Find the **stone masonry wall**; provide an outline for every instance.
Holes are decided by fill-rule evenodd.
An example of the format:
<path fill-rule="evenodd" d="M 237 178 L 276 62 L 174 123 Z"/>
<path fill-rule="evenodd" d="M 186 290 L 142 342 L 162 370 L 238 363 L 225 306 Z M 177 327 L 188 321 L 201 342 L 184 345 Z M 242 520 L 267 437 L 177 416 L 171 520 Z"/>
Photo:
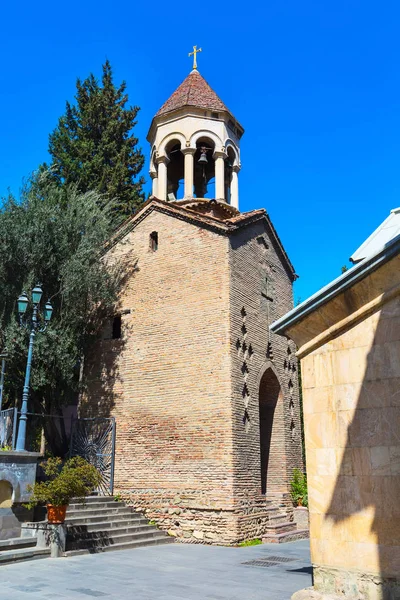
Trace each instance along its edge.
<path fill-rule="evenodd" d="M 351 599 L 379 600 L 400 597 L 400 439 L 400 296 L 396 296 L 372 314 L 365 313 L 361 321 L 353 323 L 332 340 L 328 341 L 302 359 L 303 375 L 305 433 L 309 491 L 311 559 L 314 565 L 315 589 L 323 594 L 336 594 Z M 364 290 L 348 291 L 342 305 L 348 310 L 353 297 L 365 297 L 368 289 L 375 290 L 378 282 L 382 279 L 378 293 L 391 288 L 398 280 L 400 258 L 396 256 L 396 262 L 387 263 L 364 282 Z M 341 303 L 336 299 L 336 311 L 341 310 Z"/>
<path fill-rule="evenodd" d="M 229 299 L 228 238 L 161 213 L 153 211 L 110 252 L 109 260 L 117 260 L 129 253 L 134 270 L 123 292 L 118 309 L 122 312 L 122 340 L 102 340 L 99 350 L 86 364 L 86 380 L 88 391 L 81 404 L 81 415 L 94 414 L 115 415 L 117 423 L 115 478 L 115 489 L 165 529 L 185 540 L 231 543 L 236 536 L 233 514 L 233 473 L 230 358 L 229 349 Z M 150 233 L 158 231 L 158 250 L 152 251 L 149 245 Z"/>
<path fill-rule="evenodd" d="M 269 324 L 293 308 L 292 285 L 291 276 L 284 267 L 283 259 L 266 224 L 259 222 L 237 232 L 231 239 L 230 263 L 231 267 L 231 344 L 233 400 L 234 420 L 233 425 L 235 480 L 235 502 L 246 507 L 261 493 L 259 399 L 260 384 L 264 373 L 278 380 L 279 396 L 275 410 L 270 452 L 270 460 L 279 461 L 285 468 L 275 469 L 274 485 L 269 485 L 267 476 L 267 498 L 278 500 L 290 507 L 289 484 L 294 466 L 302 469 L 301 430 L 298 385 L 298 368 L 294 344 L 283 337 L 269 333 Z"/>
<path fill-rule="evenodd" d="M 122 338 L 112 340 L 110 326 L 96 354 L 87 360 L 85 368 L 87 391 L 81 402 L 80 415 L 114 415 L 117 422 L 115 480 L 115 490 L 162 527 L 183 541 L 232 544 L 263 535 L 269 520 L 268 504 L 261 494 L 259 411 L 259 390 L 261 378 L 266 371 L 279 380 L 279 397 L 275 412 L 270 455 L 274 463 L 274 485 L 268 496 L 285 504 L 293 466 L 301 466 L 301 446 L 296 363 L 293 344 L 280 336 L 271 336 L 268 346 L 268 323 L 292 307 L 291 279 L 264 224 L 251 224 L 231 238 L 158 212 L 152 212 L 108 253 L 108 261 L 128 259 L 131 270 L 118 307 L 122 320 Z M 264 297 L 266 272 L 271 276 L 273 303 Z M 158 231 L 158 250 L 152 251 L 149 243 L 150 233 Z"/>

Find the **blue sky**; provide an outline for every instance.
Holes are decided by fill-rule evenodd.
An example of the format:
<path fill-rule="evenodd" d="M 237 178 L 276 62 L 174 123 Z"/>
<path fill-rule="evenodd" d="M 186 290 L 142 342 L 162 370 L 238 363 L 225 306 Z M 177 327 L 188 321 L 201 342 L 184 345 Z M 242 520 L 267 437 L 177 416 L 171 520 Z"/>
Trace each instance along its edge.
<path fill-rule="evenodd" d="M 3 3 L 1 11 L 0 176 L 0 195 L 4 195 L 9 187 L 16 194 L 23 178 L 47 158 L 48 135 L 54 128 L 67 100 L 73 100 L 76 78 L 101 73 L 101 65 L 107 57 L 113 66 L 116 80 L 126 79 L 131 103 L 141 106 L 137 131 L 143 151 L 148 155 L 146 136 L 153 114 L 192 69 L 187 54 L 195 43 L 204 49 L 199 56 L 199 70 L 245 128 L 242 144 L 242 170 L 239 175 L 241 211 L 265 206 L 300 277 L 295 288 L 295 299 L 305 299 L 338 275 L 349 256 L 400 201 L 400 68 L 399 3 L 389 1 L 378 3 L 366 0 L 238 2 L 160 2 L 70 0 L 68 4 L 45 1 L 34 3 L 22 0 L 18 3 Z"/>

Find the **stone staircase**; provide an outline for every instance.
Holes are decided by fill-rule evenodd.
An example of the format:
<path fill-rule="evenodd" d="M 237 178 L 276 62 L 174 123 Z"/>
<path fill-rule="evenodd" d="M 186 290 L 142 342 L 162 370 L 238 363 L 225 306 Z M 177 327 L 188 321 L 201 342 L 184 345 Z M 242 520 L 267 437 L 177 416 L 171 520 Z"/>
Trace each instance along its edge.
<path fill-rule="evenodd" d="M 85 504 L 76 502 L 69 505 L 66 517 L 67 534 L 65 556 L 70 556 L 90 553 L 94 553 L 153 545 L 172 543 L 174 539 L 150 524 L 142 514 L 135 512 L 133 508 L 126 506 L 125 502 L 118 502 L 111 497 L 91 496 L 86 499 Z"/>
<path fill-rule="evenodd" d="M 278 503 L 276 499 L 270 499 L 266 502 L 269 502 L 271 507 L 270 511 L 268 524 L 266 527 L 266 531 L 262 537 L 262 541 L 265 543 L 281 543 L 293 541 L 300 539 L 305 539 L 309 537 L 309 529 L 298 529 L 296 524 L 293 520 L 292 512 L 288 512 L 287 507 L 282 503 Z"/>
<path fill-rule="evenodd" d="M 37 537 L 31 537 L 25 538 L 19 537 L 21 538 L 12 538 L 5 540 L 0 540 L 0 565 L 17 562 L 18 561 L 31 560 L 41 558 L 46 558 L 50 556 L 50 548 L 36 548 Z"/>

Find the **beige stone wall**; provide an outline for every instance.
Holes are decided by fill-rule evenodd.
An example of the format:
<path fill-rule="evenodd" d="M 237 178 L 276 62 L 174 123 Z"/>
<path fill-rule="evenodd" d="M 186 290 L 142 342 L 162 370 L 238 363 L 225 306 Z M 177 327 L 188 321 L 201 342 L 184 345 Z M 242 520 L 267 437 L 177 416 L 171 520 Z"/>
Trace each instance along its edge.
<path fill-rule="evenodd" d="M 395 582 L 400 572 L 400 298 L 388 293 L 389 301 L 376 306 L 375 312 L 368 311 L 358 315 L 358 321 L 348 322 L 333 339 L 324 343 L 302 360 L 306 453 L 309 493 L 311 552 L 315 569 L 315 587 L 325 593 L 341 593 L 347 598 L 400 598 L 400 589 Z M 362 283 L 362 288 L 369 292 L 364 295 L 354 292 L 359 305 L 377 295 L 374 286 L 379 282 L 379 291 L 383 292 L 394 284 L 395 260 L 391 266 L 394 275 L 390 276 L 390 265 L 385 265 L 385 271 Z M 351 295 L 347 293 L 347 304 L 336 304 L 342 317 L 360 312 L 356 304 L 349 304 Z M 326 315 L 335 313 L 329 306 L 324 309 Z"/>

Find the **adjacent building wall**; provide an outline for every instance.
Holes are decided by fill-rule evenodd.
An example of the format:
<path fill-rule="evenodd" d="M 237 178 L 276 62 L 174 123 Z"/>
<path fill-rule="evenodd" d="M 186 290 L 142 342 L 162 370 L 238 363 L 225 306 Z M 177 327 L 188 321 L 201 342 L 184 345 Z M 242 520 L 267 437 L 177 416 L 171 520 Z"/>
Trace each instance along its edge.
<path fill-rule="evenodd" d="M 312 312 L 286 330 L 299 343 L 302 366 L 306 452 L 309 493 L 311 552 L 314 569 L 315 591 L 323 595 L 336 594 L 349 600 L 392 600 L 400 597 L 400 292 L 400 256 L 397 255 L 355 283 L 344 292 L 323 303 Z"/>

